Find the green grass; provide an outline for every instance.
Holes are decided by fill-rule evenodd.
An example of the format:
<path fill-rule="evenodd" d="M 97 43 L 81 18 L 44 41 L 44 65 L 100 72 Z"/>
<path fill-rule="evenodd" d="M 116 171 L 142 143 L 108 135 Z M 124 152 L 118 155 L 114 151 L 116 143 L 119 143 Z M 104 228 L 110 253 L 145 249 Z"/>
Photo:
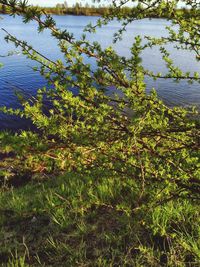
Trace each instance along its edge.
<path fill-rule="evenodd" d="M 31 266 L 160 266 L 200 266 L 200 220 L 198 204 L 187 200 L 177 200 L 158 207 L 136 209 L 135 200 L 138 194 L 131 179 L 124 182 L 119 177 L 111 178 L 96 173 L 92 175 L 80 175 L 72 173 L 57 177 L 47 177 L 41 181 L 37 179 L 15 188 L 2 187 L 0 193 L 0 266 L 14 266 L 18 267 Z"/>

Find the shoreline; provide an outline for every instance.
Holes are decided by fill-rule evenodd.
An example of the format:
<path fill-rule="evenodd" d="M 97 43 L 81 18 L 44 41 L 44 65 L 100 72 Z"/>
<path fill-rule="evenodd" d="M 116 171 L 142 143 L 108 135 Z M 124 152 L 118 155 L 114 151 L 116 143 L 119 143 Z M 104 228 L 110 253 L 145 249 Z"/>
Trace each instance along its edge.
<path fill-rule="evenodd" d="M 107 15 L 112 14 L 112 10 L 113 11 L 111 7 L 97 7 L 83 6 L 85 7 L 80 6 L 68 7 L 64 8 L 58 4 L 56 7 L 47 7 L 43 8 L 38 6 L 35 6 L 39 9 L 43 10 L 46 14 L 51 15 L 66 16 L 64 15 L 81 16 L 93 16 L 93 17 L 97 16 L 101 17 Z M 12 13 L 10 10 L 2 5 L 0 5 L 0 15 L 11 15 Z M 134 8 L 125 7 L 121 10 L 123 15 L 128 17 Z M 160 16 L 156 14 L 152 14 L 151 16 L 145 18 L 149 18 L 149 19 L 153 18 L 164 19 L 169 18 L 168 14 L 164 14 Z M 190 10 L 182 8 L 183 9 L 177 9 L 176 12 L 181 14 L 179 15 L 188 15 L 191 13 Z"/>

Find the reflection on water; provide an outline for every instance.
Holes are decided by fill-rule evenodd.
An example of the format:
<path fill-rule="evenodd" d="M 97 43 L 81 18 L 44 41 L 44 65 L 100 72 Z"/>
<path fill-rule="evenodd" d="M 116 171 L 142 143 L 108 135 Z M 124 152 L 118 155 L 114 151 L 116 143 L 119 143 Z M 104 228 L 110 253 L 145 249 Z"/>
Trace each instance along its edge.
<path fill-rule="evenodd" d="M 0 59 L 4 66 L 0 71 L 0 106 L 5 105 L 9 107 L 21 107 L 17 101 L 16 96 L 16 90 L 23 90 L 25 95 L 33 95 L 37 89 L 42 87 L 46 84 L 44 79 L 37 72 L 33 72 L 32 67 L 37 64 L 26 59 L 23 55 L 15 55 L 9 57 Z M 56 40 L 51 37 L 49 31 L 38 34 L 35 22 L 25 25 L 21 22 L 21 18 L 17 17 L 14 19 L 9 16 L 5 15 L 0 22 L 0 26 L 21 40 L 25 40 L 35 48 L 39 50 L 51 59 L 59 59 L 61 55 L 57 46 Z M 179 83 L 175 83 L 169 80 L 164 80 L 160 79 L 155 82 L 151 79 L 146 79 L 148 93 L 154 87 L 157 91 L 159 96 L 169 105 L 181 105 L 185 106 L 196 105 L 200 108 L 200 86 L 198 83 L 188 84 L 185 80 Z M 113 45 L 117 52 L 124 56 L 130 56 L 129 49 L 133 41 L 135 36 L 140 35 L 144 36 L 149 35 L 157 37 L 166 35 L 165 26 L 170 23 L 162 19 L 156 19 L 148 20 L 144 20 L 135 22 L 129 26 L 122 42 Z M 74 33 L 75 37 L 80 37 L 82 33 L 82 29 L 90 22 L 95 22 L 98 17 L 72 16 L 55 16 L 58 27 L 67 29 Z M 167 47 L 176 63 L 179 66 L 185 71 L 195 71 L 200 72 L 200 64 L 195 61 L 192 53 L 187 51 L 178 51 L 169 45 Z M 162 72 L 166 71 L 165 65 L 162 61 L 158 48 L 145 50 L 143 54 L 143 65 L 147 68 L 153 71 Z M 111 45 L 112 36 L 119 27 L 118 22 L 112 22 L 112 24 L 102 29 L 98 30 L 96 34 L 89 37 L 91 41 L 99 40 L 103 47 Z M 10 128 L 8 129 L 24 128 L 28 125 L 28 121 L 23 121 L 16 117 L 0 114 L 0 129 Z M 0 54 L 7 54 L 9 50 L 13 50 L 15 46 L 6 43 L 2 38 L 6 35 L 2 30 L 0 33 Z"/>

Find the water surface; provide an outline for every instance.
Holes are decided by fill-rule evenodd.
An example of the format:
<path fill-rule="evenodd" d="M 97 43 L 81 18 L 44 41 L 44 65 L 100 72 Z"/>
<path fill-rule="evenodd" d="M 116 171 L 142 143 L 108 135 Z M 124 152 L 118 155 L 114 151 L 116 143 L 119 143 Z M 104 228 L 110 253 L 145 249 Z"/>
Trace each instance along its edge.
<path fill-rule="evenodd" d="M 22 54 L 4 58 L 0 58 L 0 62 L 4 63 L 4 67 L 0 69 L 0 106 L 14 107 L 15 108 L 20 107 L 16 97 L 16 91 L 21 90 L 27 95 L 34 95 L 38 89 L 46 85 L 46 81 L 41 77 L 39 73 L 33 71 L 31 67 L 35 66 L 36 63 L 26 59 Z M 126 57 L 130 56 L 129 49 L 133 41 L 135 36 L 139 35 L 144 36 L 149 35 L 157 37 L 166 35 L 166 31 L 165 27 L 170 23 L 163 19 L 154 19 L 150 20 L 146 19 L 141 21 L 137 21 L 129 25 L 122 41 L 114 45 L 112 43 L 112 36 L 119 28 L 119 23 L 113 22 L 104 28 L 98 30 L 96 34 L 89 37 L 90 41 L 98 41 L 105 47 L 112 45 L 118 53 Z M 6 29 L 9 33 L 13 34 L 21 40 L 25 40 L 36 49 L 37 49 L 53 60 L 61 57 L 56 40 L 51 37 L 48 30 L 38 35 L 36 25 L 34 22 L 24 25 L 20 17 L 13 18 L 7 15 L 1 16 L 4 20 L 0 20 L 0 27 Z M 168 105 L 177 105 L 188 106 L 195 105 L 200 107 L 200 83 L 188 84 L 185 80 L 175 84 L 173 81 L 160 79 L 155 82 L 151 79 L 147 78 L 147 93 L 154 87 L 157 90 L 159 97 L 165 101 Z M 72 16 L 68 15 L 66 16 L 54 16 L 58 26 L 63 29 L 65 28 L 74 33 L 75 37 L 80 37 L 84 26 L 91 22 L 95 23 L 98 17 Z M 196 71 L 200 73 L 200 64 L 195 61 L 193 53 L 186 51 L 177 51 L 171 44 L 167 47 L 176 63 L 180 67 L 185 71 Z M 160 53 L 158 48 L 146 50 L 143 54 L 143 65 L 150 70 L 160 72 L 166 72 L 165 64 L 162 62 Z M 0 113 L 0 129 L 9 129 L 26 128 L 29 123 L 13 116 L 7 116 Z M 4 40 L 5 33 L 0 30 L 0 55 L 7 54 L 8 51 L 14 49 L 13 44 L 7 44 Z"/>

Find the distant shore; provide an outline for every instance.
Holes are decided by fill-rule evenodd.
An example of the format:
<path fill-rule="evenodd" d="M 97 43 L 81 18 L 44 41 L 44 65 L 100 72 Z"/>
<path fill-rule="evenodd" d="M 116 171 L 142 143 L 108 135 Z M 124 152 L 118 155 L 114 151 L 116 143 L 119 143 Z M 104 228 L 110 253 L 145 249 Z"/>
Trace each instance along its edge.
<path fill-rule="evenodd" d="M 88 5 L 82 6 L 78 4 L 77 4 L 72 7 L 68 7 L 63 5 L 64 4 L 58 4 L 54 7 L 44 7 L 46 8 L 39 7 L 37 8 L 44 10 L 45 13 L 53 15 L 64 15 L 85 16 L 104 16 L 112 13 L 112 8 L 110 7 L 104 7 L 86 6 Z M 128 16 L 133 10 L 134 9 L 129 7 L 125 7 L 121 9 L 121 14 L 122 12 L 123 16 Z M 0 5 L 0 14 L 9 14 L 11 13 L 9 9 L 3 5 Z M 177 13 L 182 14 L 186 14 L 184 15 L 190 14 L 191 11 L 183 8 L 184 9 L 179 9 L 178 8 Z M 156 15 L 158 14 L 152 14 L 148 17 L 153 18 L 164 18 L 169 17 L 168 14 L 164 14 L 161 16 Z"/>

